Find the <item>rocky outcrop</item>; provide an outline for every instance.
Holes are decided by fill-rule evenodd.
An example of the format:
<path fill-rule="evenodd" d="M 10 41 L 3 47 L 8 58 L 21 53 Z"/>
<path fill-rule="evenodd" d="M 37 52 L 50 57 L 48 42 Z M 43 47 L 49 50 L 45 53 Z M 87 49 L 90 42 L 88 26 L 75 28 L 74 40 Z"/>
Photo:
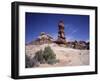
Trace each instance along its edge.
<path fill-rule="evenodd" d="M 58 38 L 55 42 L 58 44 L 66 44 L 66 41 L 64 29 L 64 22 L 62 21 L 61 20 L 58 24 Z"/>
<path fill-rule="evenodd" d="M 89 42 L 81 41 L 75 41 L 71 42 L 67 42 L 67 47 L 73 48 L 76 49 L 89 49 Z"/>
<path fill-rule="evenodd" d="M 62 47 L 68 47 L 76 49 L 89 49 L 89 42 L 81 41 L 76 41 L 76 40 L 72 42 L 71 41 L 67 42 L 69 41 L 66 42 L 66 38 L 64 28 L 64 22 L 62 21 L 61 20 L 58 24 L 58 37 L 55 41 L 51 35 L 44 33 L 46 32 L 41 32 L 40 35 L 36 38 L 37 39 L 32 41 L 28 44 L 25 45 L 38 45 L 47 44 L 54 43 Z"/>
<path fill-rule="evenodd" d="M 43 44 L 48 44 L 53 42 L 53 38 L 48 34 L 44 33 L 46 32 L 41 32 L 39 36 L 38 36 L 36 40 L 34 40 L 28 44 L 40 45 Z"/>

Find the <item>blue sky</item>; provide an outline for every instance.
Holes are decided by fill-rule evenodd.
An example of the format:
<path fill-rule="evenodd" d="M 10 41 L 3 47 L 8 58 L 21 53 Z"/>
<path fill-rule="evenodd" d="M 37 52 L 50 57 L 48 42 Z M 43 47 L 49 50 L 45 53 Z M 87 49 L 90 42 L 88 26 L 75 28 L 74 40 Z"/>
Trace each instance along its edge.
<path fill-rule="evenodd" d="M 42 32 L 46 32 L 46 33 L 51 35 L 54 39 L 57 39 L 58 33 L 58 22 L 61 20 L 65 21 L 64 22 L 65 28 L 65 32 L 66 40 L 72 40 L 70 41 L 77 40 L 82 40 L 86 41 L 89 40 L 89 16 L 87 15 L 79 15 L 63 14 L 57 14 L 41 13 L 32 13 L 26 12 L 25 17 L 26 17 L 25 20 L 25 42 L 27 43 L 31 41 L 36 39 L 40 34 Z"/>

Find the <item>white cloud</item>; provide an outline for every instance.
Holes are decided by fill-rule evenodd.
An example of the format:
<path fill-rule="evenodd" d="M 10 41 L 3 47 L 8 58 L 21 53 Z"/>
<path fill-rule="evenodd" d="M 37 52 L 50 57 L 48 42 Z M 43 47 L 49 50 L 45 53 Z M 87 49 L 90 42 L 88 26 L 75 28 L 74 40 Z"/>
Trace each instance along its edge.
<path fill-rule="evenodd" d="M 54 40 L 56 40 L 58 36 L 58 33 L 54 33 L 50 35 L 52 36 Z"/>
<path fill-rule="evenodd" d="M 74 30 L 70 33 L 73 34 L 77 32 L 77 30 Z"/>

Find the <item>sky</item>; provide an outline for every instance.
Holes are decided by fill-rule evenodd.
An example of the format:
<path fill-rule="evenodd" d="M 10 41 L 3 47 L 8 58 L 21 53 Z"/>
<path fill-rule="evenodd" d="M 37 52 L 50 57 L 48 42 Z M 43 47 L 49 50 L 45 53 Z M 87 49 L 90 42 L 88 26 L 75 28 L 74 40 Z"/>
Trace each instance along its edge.
<path fill-rule="evenodd" d="M 49 13 L 51 14 L 47 13 L 36 13 L 26 12 L 25 15 L 25 42 L 28 43 L 32 41 L 33 40 L 34 40 L 39 36 L 41 32 L 45 32 L 45 33 L 49 34 L 56 40 L 58 36 L 58 24 L 60 20 L 63 20 L 64 21 L 65 29 L 65 36 L 67 41 L 72 41 L 76 40 L 80 41 L 78 40 L 88 41 L 89 39 L 89 16 L 87 15 L 81 15 L 65 14 L 53 14 Z"/>

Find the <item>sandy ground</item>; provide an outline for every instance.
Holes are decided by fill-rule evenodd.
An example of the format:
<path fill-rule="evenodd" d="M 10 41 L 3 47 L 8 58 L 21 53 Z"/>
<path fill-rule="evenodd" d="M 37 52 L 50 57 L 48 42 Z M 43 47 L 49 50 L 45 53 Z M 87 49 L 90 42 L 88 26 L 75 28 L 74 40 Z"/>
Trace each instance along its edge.
<path fill-rule="evenodd" d="M 52 65 L 48 64 L 40 64 L 39 68 L 40 67 L 44 67 L 55 66 L 53 67 L 58 66 L 76 66 L 85 65 L 89 65 L 89 50 L 82 50 L 69 48 L 61 47 L 57 46 L 59 45 L 53 44 L 49 44 L 49 45 L 52 49 L 55 53 L 56 54 L 56 58 L 59 59 L 59 62 L 55 64 Z M 39 46 L 34 45 L 30 45 L 26 46 L 26 54 L 28 54 L 28 56 L 33 57 L 34 57 L 35 53 L 36 52 L 41 49 L 44 49 L 47 45 L 48 47 L 48 44 L 43 44 L 45 45 L 37 45 Z"/>

